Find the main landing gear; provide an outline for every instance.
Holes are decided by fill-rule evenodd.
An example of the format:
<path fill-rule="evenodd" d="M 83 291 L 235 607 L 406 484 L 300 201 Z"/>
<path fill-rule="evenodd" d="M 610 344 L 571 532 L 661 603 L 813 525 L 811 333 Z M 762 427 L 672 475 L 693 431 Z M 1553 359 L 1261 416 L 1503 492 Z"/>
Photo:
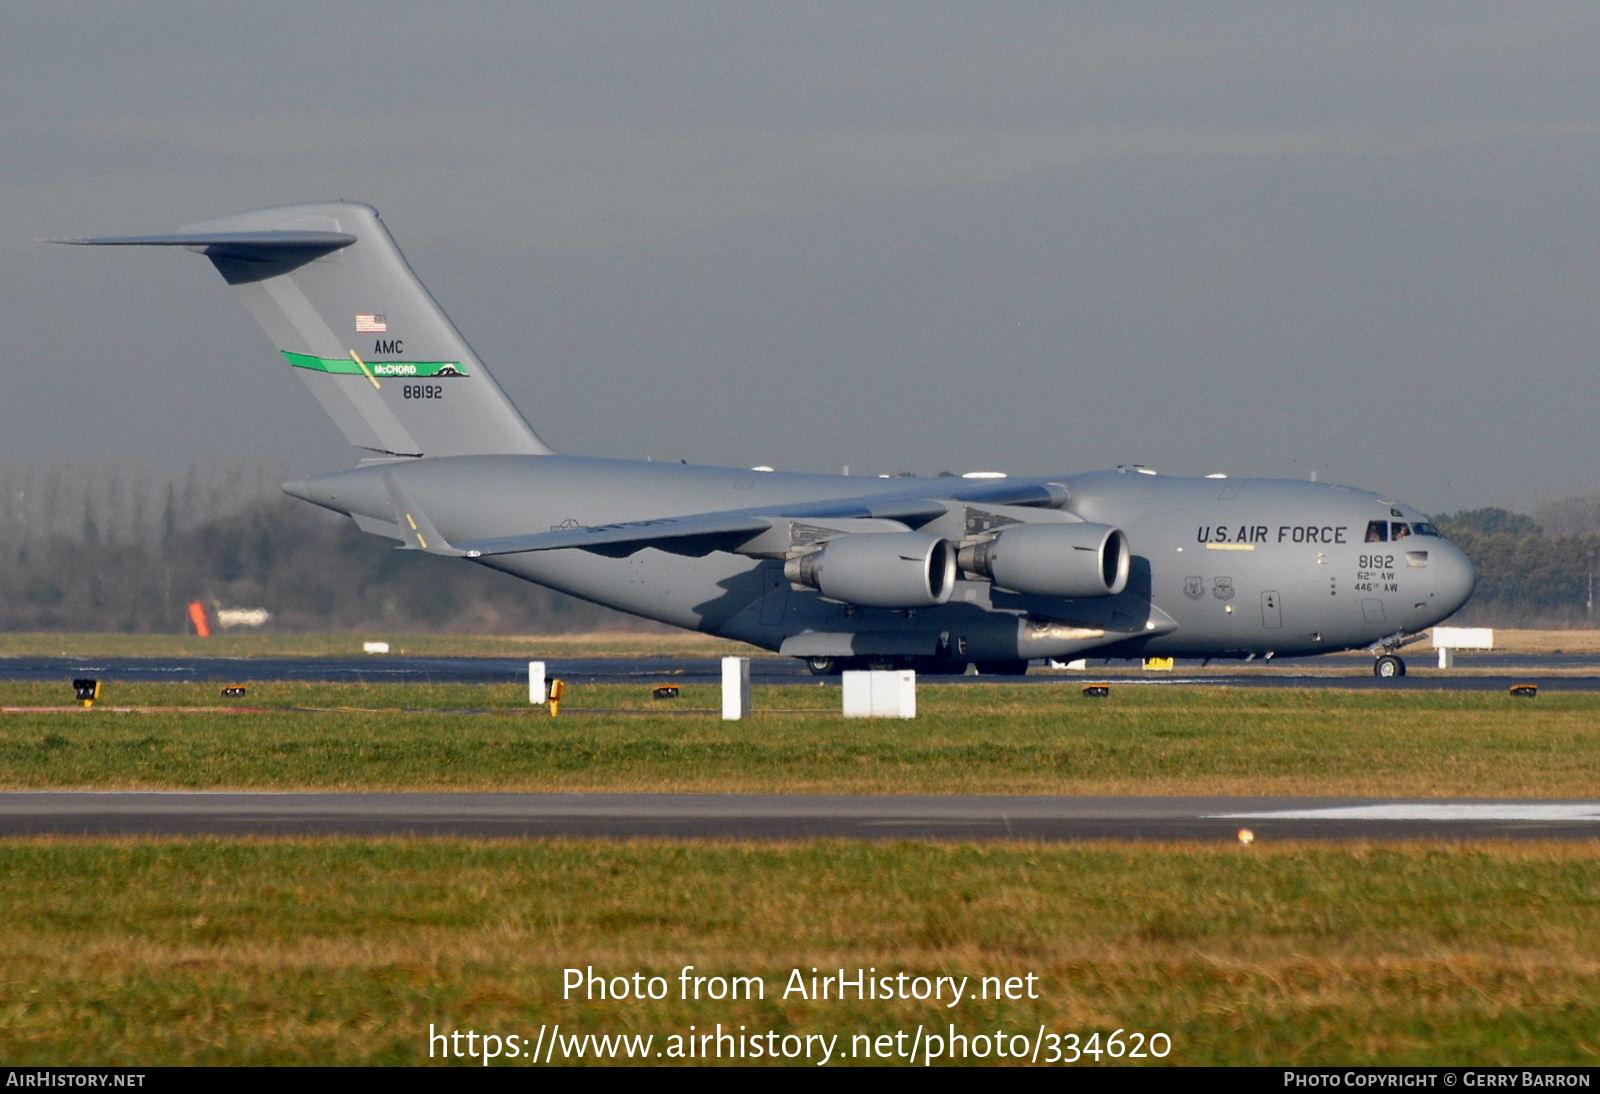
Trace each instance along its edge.
<path fill-rule="evenodd" d="M 926 675 L 961 675 L 966 667 L 966 662 L 939 658 L 885 655 L 870 655 L 849 657 L 817 656 L 806 657 L 804 661 L 811 674 L 818 676 L 834 676 L 846 671 L 863 670 L 892 670 L 909 668 Z M 984 675 L 1022 675 L 1027 671 L 1027 661 L 977 662 L 978 671 Z"/>
<path fill-rule="evenodd" d="M 903 667 L 910 667 L 910 659 L 881 655 L 849 657 L 812 656 L 805 659 L 806 664 L 812 675 L 823 676 L 837 675 L 845 671 L 866 670 L 891 670 Z"/>

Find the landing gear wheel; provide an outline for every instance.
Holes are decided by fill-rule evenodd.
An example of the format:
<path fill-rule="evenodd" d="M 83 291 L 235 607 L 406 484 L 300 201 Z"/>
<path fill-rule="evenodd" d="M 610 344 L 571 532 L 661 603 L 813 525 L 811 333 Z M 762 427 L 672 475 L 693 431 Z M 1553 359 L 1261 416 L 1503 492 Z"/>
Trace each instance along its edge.
<path fill-rule="evenodd" d="M 975 663 L 979 674 L 985 676 L 1021 676 L 1026 674 L 1028 670 L 1028 662 L 1024 660 L 1018 661 L 981 661 Z"/>
<path fill-rule="evenodd" d="M 811 674 L 818 676 L 836 675 L 841 671 L 837 658 L 824 656 L 815 656 L 804 659 Z"/>
<path fill-rule="evenodd" d="M 874 655 L 866 658 L 865 662 L 867 670 L 876 671 L 892 671 L 902 667 L 901 660 L 897 657 L 885 655 Z"/>
<path fill-rule="evenodd" d="M 1406 666 L 1404 660 L 1398 656 L 1386 654 L 1378 657 L 1374 664 L 1374 675 L 1380 678 L 1391 678 L 1404 677 L 1406 673 Z"/>

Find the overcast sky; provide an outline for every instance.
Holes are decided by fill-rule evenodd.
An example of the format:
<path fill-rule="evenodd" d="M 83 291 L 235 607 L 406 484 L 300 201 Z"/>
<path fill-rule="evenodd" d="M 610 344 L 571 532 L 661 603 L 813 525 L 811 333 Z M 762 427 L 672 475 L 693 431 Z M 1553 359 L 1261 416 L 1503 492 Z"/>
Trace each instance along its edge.
<path fill-rule="evenodd" d="M 1600 6 L 1539 4 L 549 3 L 13 3 L 0 42 L 0 268 L 10 360 L 0 405 L 6 459 L 169 467 L 241 454 L 303 473 L 347 467 L 354 453 L 204 261 L 179 251 L 95 251 L 35 244 L 36 238 L 155 231 L 261 205 L 344 197 L 375 203 L 417 271 L 543 437 L 560 451 L 806 470 L 1067 472 L 1137 462 L 1168 472 L 1311 476 L 1382 490 L 1433 511 L 1600 492 Z"/>

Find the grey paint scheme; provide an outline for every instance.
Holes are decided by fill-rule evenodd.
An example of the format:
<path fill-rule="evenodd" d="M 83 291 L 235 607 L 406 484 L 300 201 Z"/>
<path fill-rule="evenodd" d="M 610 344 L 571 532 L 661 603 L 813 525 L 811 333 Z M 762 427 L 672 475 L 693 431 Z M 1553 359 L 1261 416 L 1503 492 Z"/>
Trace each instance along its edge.
<path fill-rule="evenodd" d="M 398 539 L 406 547 L 457 556 L 626 612 L 800 656 L 922 657 L 952 662 L 1001 662 L 1077 655 L 1238 657 L 1305 654 L 1378 645 L 1431 626 L 1461 607 L 1473 590 L 1473 568 L 1457 548 L 1432 534 L 1379 545 L 1363 542 L 1369 521 L 1424 522 L 1423 514 L 1375 494 L 1336 485 L 1265 479 L 1177 478 L 1132 469 L 1002 481 L 809 475 L 556 455 L 540 441 L 410 270 L 373 208 L 350 202 L 265 209 L 195 225 L 172 235 L 69 240 L 75 243 L 184 246 L 208 255 L 282 351 L 345 360 L 376 336 L 354 332 L 357 314 L 384 315 L 384 339 L 404 343 L 398 361 L 461 362 L 463 375 L 428 382 L 298 369 L 353 445 L 377 455 L 362 466 L 284 485 L 288 493 L 352 517 L 364 530 Z M 1007 591 L 985 580 L 959 579 L 947 603 L 911 609 L 862 607 L 835 602 L 784 577 L 784 556 L 850 533 L 915 530 L 966 543 L 1009 524 L 1077 521 L 1108 525 L 1124 532 L 1132 555 L 1125 587 L 1113 595 L 1060 598 Z"/>

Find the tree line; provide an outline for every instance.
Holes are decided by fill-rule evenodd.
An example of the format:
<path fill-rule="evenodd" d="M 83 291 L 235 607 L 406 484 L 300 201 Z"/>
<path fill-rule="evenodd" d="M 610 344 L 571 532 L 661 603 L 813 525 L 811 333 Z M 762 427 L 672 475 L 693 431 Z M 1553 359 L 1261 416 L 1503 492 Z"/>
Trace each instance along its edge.
<path fill-rule="evenodd" d="M 1470 625 L 1546 627 L 1583 627 L 1595 624 L 1597 587 L 1600 582 L 1600 498 L 1573 498 L 1538 508 L 1533 515 L 1517 514 L 1501 508 L 1486 508 L 1439 515 L 1432 518 L 1438 529 L 1465 552 L 1477 568 L 1478 582 L 1471 601 L 1452 621 Z"/>
<path fill-rule="evenodd" d="M 166 482 L 118 468 L 7 469 L 0 474 L 0 628 L 10 631 L 180 632 L 188 628 L 187 605 L 197 599 L 212 608 L 264 608 L 272 613 L 271 629 L 295 631 L 372 630 L 474 633 L 544 633 L 651 624 L 480 567 L 395 548 L 394 541 L 361 533 L 349 520 L 280 494 L 272 472 L 225 465 L 190 471 Z"/>

